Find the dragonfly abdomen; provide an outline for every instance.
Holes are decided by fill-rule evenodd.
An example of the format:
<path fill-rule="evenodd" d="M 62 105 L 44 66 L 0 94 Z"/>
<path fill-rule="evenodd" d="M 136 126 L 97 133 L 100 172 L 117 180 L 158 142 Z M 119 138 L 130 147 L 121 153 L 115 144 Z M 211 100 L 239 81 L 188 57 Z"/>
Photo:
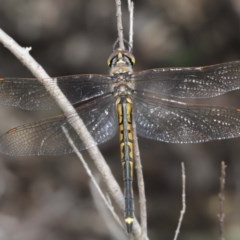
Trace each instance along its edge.
<path fill-rule="evenodd" d="M 117 98 L 116 102 L 119 124 L 119 129 L 120 147 L 122 166 L 123 172 L 124 186 L 125 208 L 125 222 L 127 227 L 127 231 L 130 233 L 132 230 L 133 217 L 134 213 L 133 193 L 132 189 L 133 175 L 133 139 L 132 116 L 132 103 L 131 99 L 125 96 L 121 96 Z"/>

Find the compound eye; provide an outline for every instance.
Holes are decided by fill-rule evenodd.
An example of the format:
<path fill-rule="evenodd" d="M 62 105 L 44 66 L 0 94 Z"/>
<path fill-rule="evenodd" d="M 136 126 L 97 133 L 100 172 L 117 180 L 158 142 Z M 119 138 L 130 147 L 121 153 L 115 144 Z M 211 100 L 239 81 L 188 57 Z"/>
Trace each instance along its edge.
<path fill-rule="evenodd" d="M 110 56 L 107 61 L 108 68 L 109 67 L 111 67 L 113 59 L 114 58 L 110 58 Z"/>
<path fill-rule="evenodd" d="M 109 67 L 111 67 L 116 64 L 116 58 L 118 57 L 114 56 L 110 56 L 107 61 L 108 68 Z"/>
<path fill-rule="evenodd" d="M 109 57 L 107 61 L 108 68 L 109 67 L 113 67 L 117 62 L 121 60 L 124 61 L 129 62 L 129 64 L 134 65 L 135 63 L 135 58 L 130 52 L 118 49 L 119 50 L 115 50 Z"/>
<path fill-rule="evenodd" d="M 132 55 L 131 54 L 130 58 L 129 58 L 133 66 L 134 64 L 135 66 L 136 61 L 134 56 Z"/>
<path fill-rule="evenodd" d="M 134 56 L 131 52 L 127 52 L 127 50 L 124 54 L 129 60 L 131 64 L 131 65 L 135 65 L 136 61 Z"/>
<path fill-rule="evenodd" d="M 114 62 L 116 62 L 117 55 L 117 51 L 113 51 L 109 57 L 107 61 L 107 63 L 108 67 L 109 67 L 113 66 Z"/>

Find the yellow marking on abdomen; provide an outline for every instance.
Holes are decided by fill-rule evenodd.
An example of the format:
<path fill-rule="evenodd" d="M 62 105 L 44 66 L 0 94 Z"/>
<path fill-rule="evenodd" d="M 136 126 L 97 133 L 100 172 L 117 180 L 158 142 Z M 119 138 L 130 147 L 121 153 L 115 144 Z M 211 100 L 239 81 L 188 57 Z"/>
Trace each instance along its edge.
<path fill-rule="evenodd" d="M 133 218 L 131 217 L 127 217 L 126 219 L 125 217 L 125 221 L 128 225 L 129 224 L 133 223 Z"/>

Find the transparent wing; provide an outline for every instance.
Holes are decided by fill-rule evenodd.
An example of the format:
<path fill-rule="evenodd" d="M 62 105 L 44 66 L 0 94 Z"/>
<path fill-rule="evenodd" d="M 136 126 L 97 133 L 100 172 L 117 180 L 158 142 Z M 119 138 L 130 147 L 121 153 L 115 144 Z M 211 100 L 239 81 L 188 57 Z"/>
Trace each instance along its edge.
<path fill-rule="evenodd" d="M 234 62 L 230 62 L 214 65 L 202 67 L 178 68 L 164 68 L 152 69 L 139 72 L 133 74 L 133 78 L 135 81 L 135 89 L 138 91 L 146 91 L 152 94 L 159 96 L 167 96 L 181 98 L 205 98 L 218 96 L 230 91 L 235 90 L 240 88 L 240 61 L 236 61 Z"/>
<path fill-rule="evenodd" d="M 49 110 L 53 109 L 57 106 L 50 95 L 42 84 L 38 80 L 30 78 L 0 78 L 0 104 L 5 105 L 14 106 L 22 109 L 31 110 Z M 81 102 L 110 92 L 110 86 L 111 80 L 108 76 L 100 75 L 88 74 L 83 75 L 75 75 L 55 78 L 59 86 L 65 95 L 72 104 L 77 104 Z"/>
<path fill-rule="evenodd" d="M 64 126 L 80 151 L 86 149 L 86 147 L 75 132 L 64 115 L 37 122 L 11 129 L 0 138 L 0 152 L 9 155 L 21 156 L 42 155 L 59 155 L 71 153 L 72 149 L 67 140 L 62 130 L 62 126 Z M 96 144 L 100 144 L 109 140 L 115 135 L 117 127 L 117 120 L 113 96 L 108 96 L 100 99 L 96 99 L 85 105 L 77 110 L 96 142 Z M 68 118 L 72 118 L 74 116 L 68 116 Z"/>
<path fill-rule="evenodd" d="M 210 106 L 198 105 L 192 105 L 165 99 L 143 99 L 139 97 L 136 97 L 134 103 L 133 110 L 134 118 L 136 122 L 137 133 L 143 137 L 165 142 L 176 143 L 194 143 L 205 142 L 213 140 L 240 137 L 240 109 L 233 109 Z"/>

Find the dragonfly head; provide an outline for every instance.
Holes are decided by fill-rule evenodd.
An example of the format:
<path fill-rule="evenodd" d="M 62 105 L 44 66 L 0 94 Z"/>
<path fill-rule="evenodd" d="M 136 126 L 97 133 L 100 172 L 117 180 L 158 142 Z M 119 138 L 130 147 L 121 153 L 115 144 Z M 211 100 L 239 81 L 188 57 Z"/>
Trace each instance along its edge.
<path fill-rule="evenodd" d="M 135 57 L 129 52 L 125 50 L 119 49 L 116 50 L 115 49 L 109 57 L 107 63 L 110 69 L 110 74 L 121 73 L 127 72 L 131 73 L 132 71 L 132 67 L 135 63 Z"/>

